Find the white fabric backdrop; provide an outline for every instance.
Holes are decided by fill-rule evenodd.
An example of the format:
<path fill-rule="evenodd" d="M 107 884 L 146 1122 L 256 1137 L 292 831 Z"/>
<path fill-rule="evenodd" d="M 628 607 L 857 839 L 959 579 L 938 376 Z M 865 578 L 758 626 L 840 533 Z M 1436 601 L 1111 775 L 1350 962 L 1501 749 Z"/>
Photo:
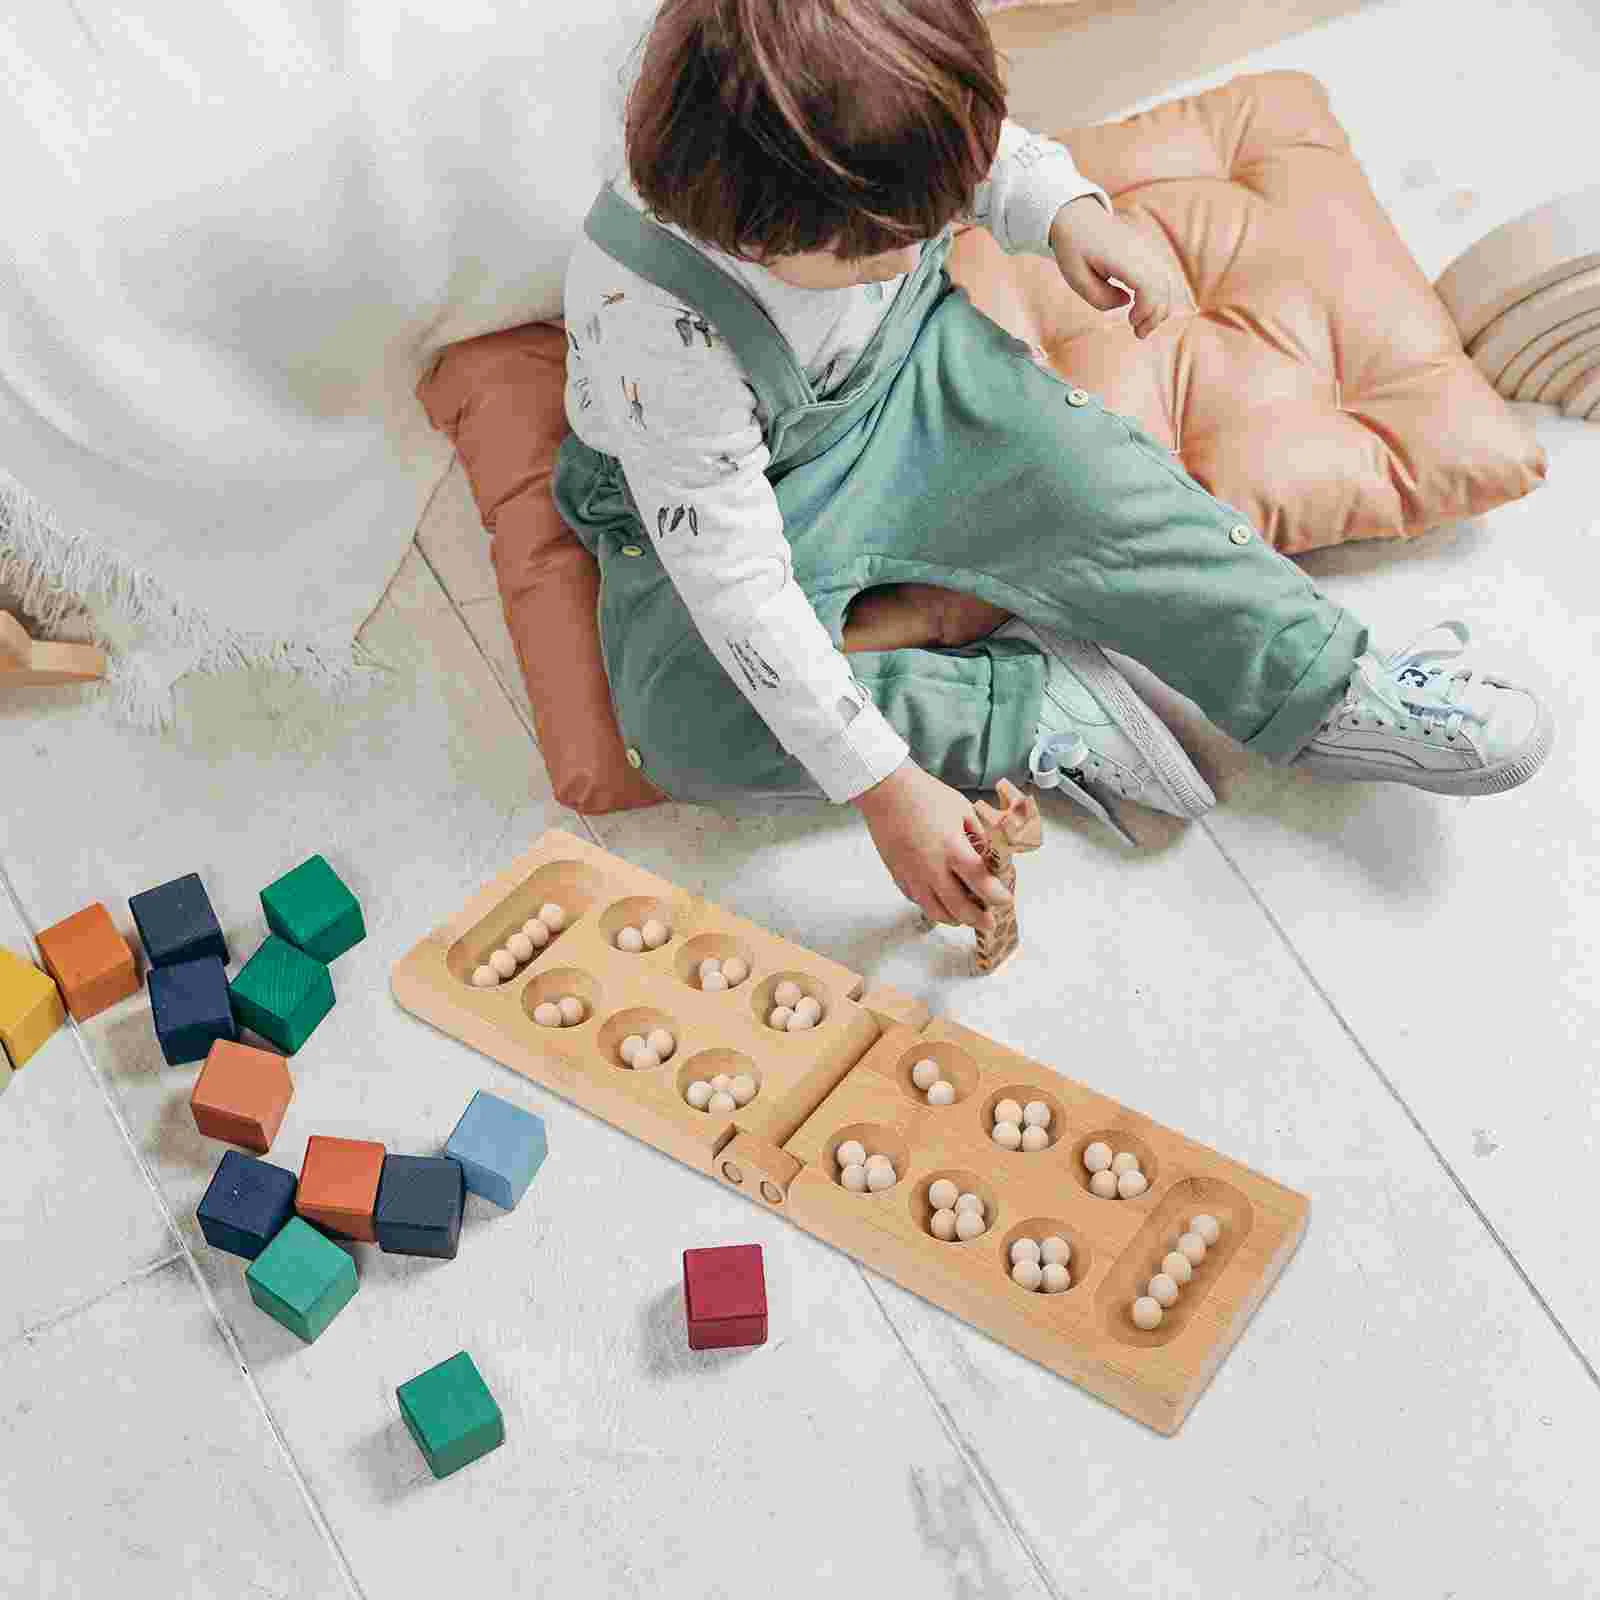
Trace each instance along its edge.
<path fill-rule="evenodd" d="M 0 20 L 0 129 L 5 203 L 0 216 L 0 475 L 0 563 L 0 572 L 44 610 L 76 597 L 117 654 L 126 699 L 154 718 L 167 685 L 182 671 L 258 660 L 338 676 L 348 664 L 353 633 L 380 598 L 450 457 L 447 441 L 430 430 L 412 391 L 429 358 L 445 343 L 558 313 L 565 260 L 603 171 L 618 155 L 622 74 L 655 8 L 650 0 L 63 0 L 8 8 Z"/>

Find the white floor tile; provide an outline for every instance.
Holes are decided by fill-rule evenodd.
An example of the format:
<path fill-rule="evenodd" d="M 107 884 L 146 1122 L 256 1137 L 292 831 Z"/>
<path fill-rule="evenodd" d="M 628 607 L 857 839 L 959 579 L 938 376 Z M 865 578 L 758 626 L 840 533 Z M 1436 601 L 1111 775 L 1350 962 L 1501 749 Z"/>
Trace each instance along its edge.
<path fill-rule="evenodd" d="M 179 1244 L 87 1064 L 69 1022 L 17 1070 L 0 1101 L 0 1350 L 24 1331 L 83 1304 L 178 1251 Z M 0 882 L 0 948 L 34 962 L 38 955 Z"/>
<path fill-rule="evenodd" d="M 353 1592 L 246 1380 L 239 1374 L 185 1265 L 180 1262 L 126 1285 L 76 1315 L 0 1348 L 0 1536 L 0 1587 L 6 1594 L 54 1600 L 113 1594 L 221 1600 L 244 1595 L 343 1600 Z"/>
<path fill-rule="evenodd" d="M 497 585 L 490 556 L 490 539 L 472 496 L 470 482 L 458 458 L 453 460 L 450 470 L 429 505 L 417 533 L 417 542 L 451 598 L 459 605 L 497 595 Z"/>
<path fill-rule="evenodd" d="M 498 681 L 522 713 L 531 729 L 533 725 L 533 711 L 515 648 L 508 630 L 501 601 L 496 597 L 468 603 L 461 606 L 461 614 L 476 641 L 483 650 Z"/>

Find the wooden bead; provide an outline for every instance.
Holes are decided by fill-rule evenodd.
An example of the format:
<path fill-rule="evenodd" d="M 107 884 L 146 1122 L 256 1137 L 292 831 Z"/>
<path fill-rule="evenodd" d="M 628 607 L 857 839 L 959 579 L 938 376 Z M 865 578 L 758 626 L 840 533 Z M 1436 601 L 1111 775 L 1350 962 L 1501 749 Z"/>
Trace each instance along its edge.
<path fill-rule="evenodd" d="M 957 1236 L 957 1212 L 948 1208 L 943 1208 L 936 1211 L 930 1221 L 930 1232 L 937 1238 L 946 1242 L 954 1241 Z"/>
<path fill-rule="evenodd" d="M 1148 1296 L 1143 1296 L 1134 1301 L 1131 1309 L 1132 1319 L 1137 1327 L 1146 1331 L 1152 1330 L 1160 1325 L 1163 1315 L 1162 1309 L 1158 1301 Z"/>
<path fill-rule="evenodd" d="M 1022 1120 L 1026 1126 L 1049 1128 L 1052 1118 L 1049 1106 L 1041 1101 L 1031 1101 L 1024 1106 Z"/>
<path fill-rule="evenodd" d="M 958 1212 L 969 1209 L 975 1209 L 981 1213 L 983 1209 L 983 1202 L 977 1194 L 970 1192 L 965 1192 L 958 1195 L 954 1209 Z"/>
<path fill-rule="evenodd" d="M 688 1104 L 699 1110 L 706 1110 L 713 1092 L 708 1082 L 701 1080 L 695 1080 L 688 1085 L 685 1091 L 685 1098 Z"/>
<path fill-rule="evenodd" d="M 483 988 L 493 988 L 498 986 L 501 980 L 499 974 L 490 966 L 486 964 L 478 967 L 472 973 L 471 982 L 474 987 Z"/>
<path fill-rule="evenodd" d="M 1046 1294 L 1063 1292 L 1071 1286 L 1070 1274 L 1064 1263 L 1046 1262 L 1042 1268 L 1042 1289 Z"/>
<path fill-rule="evenodd" d="M 738 1107 L 749 1104 L 756 1096 L 759 1087 L 756 1080 L 751 1074 L 739 1074 L 733 1078 L 729 1091 Z"/>
<path fill-rule="evenodd" d="M 722 964 L 719 958 L 709 957 L 700 961 L 697 971 L 703 986 L 705 979 L 714 974 L 721 975 Z"/>
<path fill-rule="evenodd" d="M 1107 1199 L 1116 1198 L 1118 1178 L 1107 1169 L 1094 1172 L 1090 1180 L 1090 1191 L 1098 1197 Z"/>
<path fill-rule="evenodd" d="M 780 1005 L 775 1007 L 769 1012 L 768 1019 L 769 1025 L 776 1030 L 785 1031 L 793 1013 L 790 1007 Z"/>
<path fill-rule="evenodd" d="M 803 995 L 795 1005 L 794 1009 L 796 1016 L 804 1016 L 813 1024 L 821 1020 L 822 1012 L 822 1005 L 814 996 Z"/>
<path fill-rule="evenodd" d="M 1181 1286 L 1189 1281 L 1193 1274 L 1193 1266 L 1188 1257 L 1180 1252 L 1174 1251 L 1164 1257 L 1161 1264 L 1162 1273 L 1170 1277 Z"/>
<path fill-rule="evenodd" d="M 1111 1163 L 1110 1169 L 1115 1175 L 1120 1176 L 1126 1172 L 1139 1169 L 1139 1159 L 1134 1153 L 1125 1151 L 1116 1154 Z"/>
<path fill-rule="evenodd" d="M 636 1034 L 630 1034 L 623 1039 L 619 1047 L 619 1055 L 624 1062 L 631 1065 L 637 1051 L 646 1047 L 647 1041 L 643 1036 Z"/>
<path fill-rule="evenodd" d="M 1177 1251 L 1186 1257 L 1194 1265 L 1200 1264 L 1205 1258 L 1207 1247 L 1203 1238 L 1196 1233 L 1184 1233 L 1177 1242 Z"/>
<path fill-rule="evenodd" d="M 1043 1276 L 1042 1270 L 1036 1262 L 1029 1260 L 1021 1260 L 1014 1263 L 1011 1272 L 1012 1280 L 1025 1290 L 1037 1291 L 1041 1285 Z"/>
<path fill-rule="evenodd" d="M 731 956 L 722 963 L 722 975 L 730 987 L 737 986 L 749 975 L 749 964 L 740 956 Z"/>
<path fill-rule="evenodd" d="M 638 953 L 645 947 L 642 932 L 637 927 L 626 926 L 618 930 L 614 941 L 617 948 L 630 953 Z"/>
<path fill-rule="evenodd" d="M 1016 1240 L 1012 1243 L 1009 1253 L 1010 1259 L 1013 1264 L 1026 1260 L 1038 1263 L 1041 1258 L 1041 1246 L 1037 1241 L 1024 1237 Z"/>
<path fill-rule="evenodd" d="M 724 1092 L 714 1092 L 708 1104 L 708 1112 L 715 1114 L 724 1114 L 729 1113 L 736 1109 L 736 1104 L 730 1093 Z"/>
<path fill-rule="evenodd" d="M 721 992 L 726 990 L 729 986 L 728 980 L 720 970 L 709 974 L 701 979 L 702 990 L 708 992 Z"/>
<path fill-rule="evenodd" d="M 557 1001 L 564 1025 L 571 1026 L 581 1023 L 585 1017 L 585 1008 L 581 998 L 569 995 L 562 997 Z"/>
<path fill-rule="evenodd" d="M 1040 1242 L 1040 1259 L 1045 1265 L 1054 1264 L 1065 1266 L 1070 1264 L 1072 1253 L 1069 1242 L 1059 1236 L 1049 1236 Z"/>
<path fill-rule="evenodd" d="M 1035 1153 L 1049 1147 L 1050 1141 L 1048 1132 L 1042 1125 L 1030 1125 L 1023 1128 L 1021 1134 L 1021 1147 L 1024 1152 Z"/>
<path fill-rule="evenodd" d="M 488 963 L 502 979 L 508 979 L 514 976 L 518 967 L 517 961 L 508 949 L 501 948 L 494 951 L 488 956 Z"/>
<path fill-rule="evenodd" d="M 981 1207 L 976 1209 L 970 1208 L 956 1211 L 956 1230 L 959 1239 L 966 1240 L 979 1236 L 987 1230 L 987 1222 Z"/>
<path fill-rule="evenodd" d="M 841 1184 L 853 1192 L 861 1193 L 866 1191 L 868 1186 L 868 1174 L 864 1164 L 852 1164 L 841 1169 Z"/>
<path fill-rule="evenodd" d="M 509 936 L 505 947 L 519 964 L 526 964 L 534 958 L 535 950 L 532 940 L 520 931 Z"/>
<path fill-rule="evenodd" d="M 995 1124 L 992 1130 L 992 1138 L 993 1142 L 1008 1150 L 1016 1150 L 1020 1148 L 1022 1140 L 1020 1127 L 1013 1122 L 1003 1121 Z"/>
<path fill-rule="evenodd" d="M 1002 1099 L 995 1105 L 993 1116 L 993 1124 L 1010 1123 L 1021 1126 L 1023 1115 L 1022 1105 L 1012 1099 Z"/>
<path fill-rule="evenodd" d="M 1165 1308 L 1173 1305 L 1179 1298 L 1179 1286 L 1173 1278 L 1164 1273 L 1153 1276 L 1148 1285 L 1148 1295 Z"/>
<path fill-rule="evenodd" d="M 566 913 L 563 907 L 556 903 L 548 902 L 540 907 L 536 918 L 553 933 L 562 930 L 566 922 Z"/>
<path fill-rule="evenodd" d="M 542 948 L 549 943 L 551 936 L 551 931 L 548 926 L 538 919 L 532 918 L 524 924 L 521 931 L 537 949 Z"/>
<path fill-rule="evenodd" d="M 949 1179 L 938 1179 L 929 1186 L 928 1196 L 929 1202 L 935 1210 L 953 1210 L 959 1195 L 958 1187 Z"/>
<path fill-rule="evenodd" d="M 669 1060 L 676 1050 L 676 1042 L 672 1033 L 664 1027 L 658 1027 L 649 1031 L 646 1042 L 662 1062 Z"/>
<path fill-rule="evenodd" d="M 1220 1237 L 1221 1228 L 1216 1218 L 1208 1214 L 1200 1214 L 1190 1218 L 1189 1231 L 1201 1237 L 1208 1247 L 1216 1245 Z"/>
<path fill-rule="evenodd" d="M 897 1181 L 897 1174 L 892 1166 L 875 1166 L 869 1165 L 867 1169 L 867 1185 L 869 1190 L 876 1192 L 893 1186 Z"/>
<path fill-rule="evenodd" d="M 848 1140 L 837 1146 L 836 1159 L 841 1168 L 851 1165 L 864 1165 L 866 1158 L 866 1152 L 863 1145 L 858 1140 Z"/>
<path fill-rule="evenodd" d="M 1109 1169 L 1113 1158 L 1111 1150 L 1105 1143 L 1096 1141 L 1087 1146 L 1083 1153 L 1083 1163 L 1087 1171 L 1093 1174 Z"/>
<path fill-rule="evenodd" d="M 549 1000 L 536 1005 L 534 1012 L 534 1019 L 539 1025 L 549 1027 L 560 1027 L 562 1023 L 562 1018 L 559 1006 Z"/>
<path fill-rule="evenodd" d="M 939 1066 L 932 1058 L 923 1058 L 914 1064 L 911 1072 L 912 1082 L 919 1090 L 928 1091 L 939 1079 Z"/>
<path fill-rule="evenodd" d="M 786 1006 L 792 1009 L 802 997 L 802 992 L 797 984 L 790 980 L 783 980 L 776 985 L 773 998 L 776 1005 L 781 1006 Z"/>
<path fill-rule="evenodd" d="M 635 1052 L 632 1058 L 631 1065 L 634 1071 L 651 1071 L 663 1065 L 661 1059 L 653 1049 L 646 1045 Z"/>
<path fill-rule="evenodd" d="M 927 1100 L 930 1105 L 943 1107 L 953 1104 L 956 1098 L 954 1086 L 947 1081 L 941 1080 L 932 1085 L 927 1092 Z"/>
<path fill-rule="evenodd" d="M 641 937 L 646 948 L 657 949 L 670 939 L 670 929 L 660 919 L 652 918 L 646 920 L 641 929 Z"/>
<path fill-rule="evenodd" d="M 1142 1173 L 1136 1169 L 1131 1169 L 1121 1174 L 1118 1180 L 1118 1195 L 1124 1199 L 1133 1199 L 1144 1193 L 1148 1187 L 1148 1183 Z"/>

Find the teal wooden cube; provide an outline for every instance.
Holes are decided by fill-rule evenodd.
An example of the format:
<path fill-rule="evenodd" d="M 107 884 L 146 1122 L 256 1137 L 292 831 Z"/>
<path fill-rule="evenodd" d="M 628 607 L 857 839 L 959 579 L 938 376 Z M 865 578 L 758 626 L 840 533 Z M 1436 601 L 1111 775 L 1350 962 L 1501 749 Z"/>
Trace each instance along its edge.
<path fill-rule="evenodd" d="M 251 1299 L 262 1310 L 307 1343 L 315 1341 L 358 1290 L 355 1264 L 350 1255 L 297 1215 L 289 1220 L 245 1272 Z"/>
<path fill-rule="evenodd" d="M 367 937 L 359 901 L 321 854 L 315 854 L 259 892 L 268 927 L 278 936 L 326 965 Z"/>
<path fill-rule="evenodd" d="M 468 1353 L 463 1351 L 398 1387 L 397 1394 L 404 1422 L 436 1478 L 446 1477 L 503 1444 L 505 1435 L 502 1413 Z"/>
<path fill-rule="evenodd" d="M 239 1025 L 249 1028 L 290 1055 L 296 1052 L 334 1005 L 335 997 L 331 977 L 325 964 L 276 935 L 269 935 L 230 984 L 233 1013 Z"/>
<path fill-rule="evenodd" d="M 466 1108 L 445 1146 L 444 1154 L 462 1165 L 467 1189 L 508 1210 L 516 1207 L 548 1154 L 545 1128 L 541 1118 L 489 1092 L 480 1090 Z"/>

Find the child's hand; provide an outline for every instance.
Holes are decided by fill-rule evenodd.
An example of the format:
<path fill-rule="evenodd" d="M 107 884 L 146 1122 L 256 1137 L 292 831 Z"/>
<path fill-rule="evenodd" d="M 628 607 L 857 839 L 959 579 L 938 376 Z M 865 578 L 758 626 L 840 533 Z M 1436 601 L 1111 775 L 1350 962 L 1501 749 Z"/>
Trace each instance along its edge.
<path fill-rule="evenodd" d="M 988 907 L 1009 905 L 1011 897 L 1003 884 L 985 868 L 981 851 L 983 829 L 972 806 L 961 794 L 907 759 L 896 772 L 854 800 L 895 885 L 935 924 L 963 924 L 992 933 L 995 915 Z"/>
<path fill-rule="evenodd" d="M 1111 310 L 1130 304 L 1122 290 L 1104 280 L 1115 277 L 1132 292 L 1131 321 L 1137 337 L 1143 339 L 1161 325 L 1175 309 L 1192 309 L 1191 297 L 1181 279 L 1176 279 L 1159 251 L 1127 223 L 1109 213 L 1092 194 L 1069 203 L 1057 212 L 1048 238 L 1062 275 L 1079 296 L 1098 309 Z"/>

